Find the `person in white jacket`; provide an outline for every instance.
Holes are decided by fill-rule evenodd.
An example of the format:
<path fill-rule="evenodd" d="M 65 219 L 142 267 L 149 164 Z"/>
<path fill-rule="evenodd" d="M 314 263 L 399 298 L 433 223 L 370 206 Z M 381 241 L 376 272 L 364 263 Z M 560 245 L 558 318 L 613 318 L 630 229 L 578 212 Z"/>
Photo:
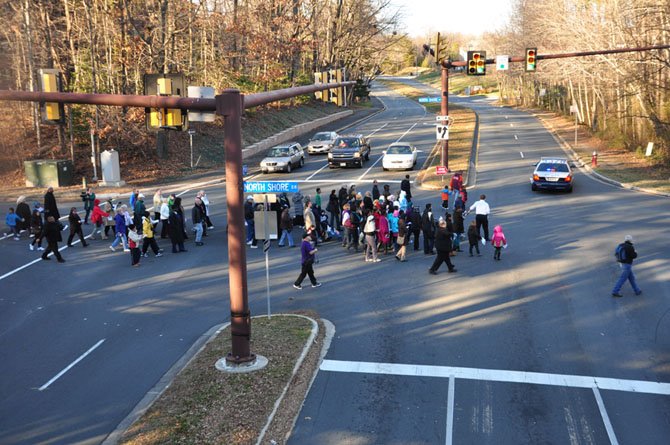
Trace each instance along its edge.
<path fill-rule="evenodd" d="M 170 210 L 167 199 L 163 199 L 160 208 L 160 220 L 162 225 L 161 229 L 161 233 L 160 237 L 165 240 L 168 236 L 168 221 L 170 214 Z"/>

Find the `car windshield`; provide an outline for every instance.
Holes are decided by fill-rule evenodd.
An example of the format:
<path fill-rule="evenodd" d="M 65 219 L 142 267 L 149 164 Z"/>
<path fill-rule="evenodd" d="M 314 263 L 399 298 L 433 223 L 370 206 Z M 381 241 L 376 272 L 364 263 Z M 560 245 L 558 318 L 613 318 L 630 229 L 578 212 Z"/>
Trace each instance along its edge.
<path fill-rule="evenodd" d="M 322 133 L 317 133 L 313 136 L 312 140 L 315 141 L 324 141 L 331 140 L 331 134 L 327 132 L 320 132 Z"/>
<path fill-rule="evenodd" d="M 569 170 L 567 164 L 561 163 L 540 163 L 537 168 L 537 171 L 542 172 L 562 172 L 566 173 L 570 171 Z"/>
<path fill-rule="evenodd" d="M 272 148 L 269 154 L 269 157 L 285 157 L 289 156 L 289 147 L 275 147 L 273 148 Z"/>
<path fill-rule="evenodd" d="M 390 146 L 387 150 L 386 154 L 411 154 L 412 152 L 410 146 Z"/>
<path fill-rule="evenodd" d="M 340 148 L 354 148 L 359 147 L 359 142 L 357 138 L 342 138 L 338 139 L 335 145 Z"/>

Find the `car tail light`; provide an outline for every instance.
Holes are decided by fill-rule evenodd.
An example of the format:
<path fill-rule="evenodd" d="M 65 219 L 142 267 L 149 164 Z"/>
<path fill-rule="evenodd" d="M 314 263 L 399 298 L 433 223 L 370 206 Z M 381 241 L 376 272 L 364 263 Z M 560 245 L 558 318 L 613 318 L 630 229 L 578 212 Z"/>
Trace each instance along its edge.
<path fill-rule="evenodd" d="M 538 181 L 540 180 L 539 175 L 535 174 L 533 175 L 533 179 L 534 181 Z"/>
<path fill-rule="evenodd" d="M 571 182 L 572 178 L 572 177 L 573 176 L 569 175 L 565 178 L 565 182 Z"/>

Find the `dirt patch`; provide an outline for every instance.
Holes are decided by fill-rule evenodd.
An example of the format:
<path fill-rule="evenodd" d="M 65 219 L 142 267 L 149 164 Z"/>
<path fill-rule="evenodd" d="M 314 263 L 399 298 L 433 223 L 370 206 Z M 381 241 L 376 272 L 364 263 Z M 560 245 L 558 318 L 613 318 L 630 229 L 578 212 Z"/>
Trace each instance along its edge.
<path fill-rule="evenodd" d="M 265 369 L 245 374 L 228 374 L 215 369 L 214 363 L 230 351 L 230 329 L 225 329 L 198 354 L 145 414 L 125 432 L 120 443 L 138 445 L 177 443 L 190 444 L 202 444 L 223 443 L 233 445 L 254 444 L 272 412 L 275 403 L 288 383 L 289 387 L 265 436 L 264 442 L 272 440 L 279 444 L 284 444 L 291 430 L 315 371 L 318 366 L 325 333 L 323 324 L 314 313 L 302 313 L 319 321 L 319 332 L 299 370 L 293 377 L 292 372 L 311 331 L 311 323 L 304 318 L 287 316 L 273 316 L 271 320 L 264 317 L 253 318 L 251 344 L 252 352 L 268 357 L 269 363 Z"/>

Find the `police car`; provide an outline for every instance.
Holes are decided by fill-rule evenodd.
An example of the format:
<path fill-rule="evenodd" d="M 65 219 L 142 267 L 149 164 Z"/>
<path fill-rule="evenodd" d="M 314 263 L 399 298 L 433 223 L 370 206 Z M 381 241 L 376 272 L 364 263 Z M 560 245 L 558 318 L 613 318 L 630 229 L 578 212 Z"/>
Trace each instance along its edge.
<path fill-rule="evenodd" d="M 574 179 L 570 164 L 566 158 L 543 158 L 535 165 L 535 169 L 531 178 L 530 177 L 531 188 L 533 191 L 542 190 L 562 190 L 570 193 L 573 189 Z"/>

